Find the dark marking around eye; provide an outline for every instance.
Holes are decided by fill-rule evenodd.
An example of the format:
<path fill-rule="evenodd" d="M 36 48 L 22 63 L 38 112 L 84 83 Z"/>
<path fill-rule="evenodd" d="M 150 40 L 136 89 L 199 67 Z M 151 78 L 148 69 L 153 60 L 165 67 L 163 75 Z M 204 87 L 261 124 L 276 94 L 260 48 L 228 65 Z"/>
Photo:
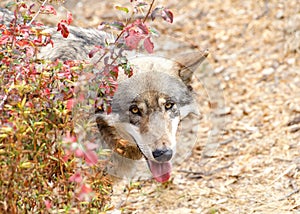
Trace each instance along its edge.
<path fill-rule="evenodd" d="M 137 105 L 132 105 L 131 107 L 130 105 L 129 111 L 133 114 L 137 115 L 141 115 L 141 112 Z"/>
<path fill-rule="evenodd" d="M 168 110 L 172 109 L 175 103 L 171 101 L 167 101 L 165 104 L 165 109 Z"/>

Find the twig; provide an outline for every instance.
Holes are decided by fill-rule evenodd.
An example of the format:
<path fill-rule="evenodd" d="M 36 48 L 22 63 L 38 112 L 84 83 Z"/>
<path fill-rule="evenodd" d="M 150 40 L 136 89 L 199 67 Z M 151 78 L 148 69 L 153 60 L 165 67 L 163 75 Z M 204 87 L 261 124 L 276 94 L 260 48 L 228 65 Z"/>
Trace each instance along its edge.
<path fill-rule="evenodd" d="M 207 173 L 203 172 L 194 172 L 196 171 L 181 169 L 183 170 L 178 170 L 178 172 L 186 173 L 187 174 L 191 174 L 204 175 Z"/>
<path fill-rule="evenodd" d="M 143 23 L 145 23 L 150 14 L 151 11 L 154 4 L 155 0 L 152 0 L 150 7 L 143 21 Z"/>
<path fill-rule="evenodd" d="M 224 169 L 228 168 L 233 165 L 234 162 L 232 162 L 228 164 L 224 166 L 223 166 L 211 171 L 205 172 L 200 172 L 188 170 L 178 170 L 178 172 L 182 172 L 188 174 L 190 174 L 195 175 L 191 177 L 193 178 L 200 178 L 198 177 L 202 175 L 206 176 L 210 176 Z M 195 176 L 197 177 L 194 177 Z"/>
<path fill-rule="evenodd" d="M 290 130 L 291 133 L 295 133 L 299 131 L 300 131 L 300 127 L 295 127 Z"/>
<path fill-rule="evenodd" d="M 299 124 L 300 122 L 300 116 L 299 116 L 297 117 L 296 117 L 287 123 L 287 126 L 291 126 L 297 124 Z"/>
<path fill-rule="evenodd" d="M 283 197 L 278 200 L 280 201 L 284 200 L 297 193 L 300 192 L 300 188 L 296 187 L 298 188 L 295 188 L 294 190 Z"/>
<path fill-rule="evenodd" d="M 28 24 L 29 27 L 32 23 L 37 17 L 40 13 L 41 12 L 41 8 L 40 6 L 37 12 Z M 47 2 L 49 0 L 45 0 L 42 4 L 41 6 L 44 6 Z"/>
<path fill-rule="evenodd" d="M 234 138 L 230 137 L 232 138 L 227 139 L 222 142 L 218 143 L 221 145 L 226 145 L 232 142 Z"/>
<path fill-rule="evenodd" d="M 281 174 L 275 179 L 270 183 L 273 184 L 284 176 L 291 172 L 294 168 L 295 170 L 295 166 L 293 165 L 292 165 L 289 167 Z"/>

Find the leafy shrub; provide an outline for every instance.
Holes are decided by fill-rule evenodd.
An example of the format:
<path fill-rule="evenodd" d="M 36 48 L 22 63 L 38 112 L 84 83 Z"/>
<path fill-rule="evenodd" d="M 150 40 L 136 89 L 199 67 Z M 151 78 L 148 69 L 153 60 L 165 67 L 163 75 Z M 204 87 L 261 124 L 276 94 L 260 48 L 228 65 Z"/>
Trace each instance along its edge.
<path fill-rule="evenodd" d="M 109 209 L 109 204 L 111 189 L 111 182 L 104 172 L 106 162 L 98 158 L 99 154 L 94 151 L 98 147 L 93 141 L 81 145 L 75 132 L 72 111 L 75 95 L 75 87 L 80 76 L 92 73 L 91 65 L 83 61 L 71 60 L 67 61 L 38 59 L 37 54 L 40 47 L 53 43 L 50 35 L 44 32 L 44 26 L 35 20 L 35 16 L 40 13 L 55 14 L 54 8 L 50 5 L 41 5 L 38 13 L 34 12 L 31 5 L 22 2 L 9 5 L 15 7 L 15 11 L 10 23 L 0 25 L 0 124 L 0 211 L 14 213 L 21 212 L 40 212 L 45 209 L 63 211 L 72 210 L 77 212 Z M 98 89 L 103 95 L 95 105 L 110 112 L 109 102 L 116 88 L 118 72 L 124 71 L 129 77 L 134 73 L 125 56 L 115 51 L 122 49 L 130 50 L 137 49 L 142 41 L 144 47 L 149 53 L 153 52 L 153 44 L 151 40 L 152 30 L 145 22 L 148 17 L 154 18 L 160 16 L 168 22 L 172 22 L 172 13 L 164 8 L 152 8 L 154 1 L 150 4 L 133 2 L 134 7 L 149 8 L 144 20 L 134 20 L 132 16 L 140 10 L 133 10 L 130 21 L 125 23 L 120 22 L 102 23 L 103 28 L 117 29 L 119 33 L 114 43 L 106 46 L 98 46 L 89 54 L 92 58 L 96 52 L 101 52 L 104 67 L 100 68 L 102 80 Z M 68 26 L 72 21 L 72 16 L 69 12 L 66 19 L 58 23 L 58 29 L 64 38 L 69 36 Z M 118 10 L 128 13 L 129 8 L 117 7 Z"/>

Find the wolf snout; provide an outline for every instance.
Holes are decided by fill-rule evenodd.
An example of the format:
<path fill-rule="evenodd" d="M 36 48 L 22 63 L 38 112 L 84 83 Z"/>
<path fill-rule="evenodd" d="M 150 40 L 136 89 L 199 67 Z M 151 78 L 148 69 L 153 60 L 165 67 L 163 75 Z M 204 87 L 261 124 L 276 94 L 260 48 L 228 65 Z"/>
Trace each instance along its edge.
<path fill-rule="evenodd" d="M 171 160 L 171 159 L 173 155 L 173 151 L 170 149 L 156 149 L 156 150 L 152 152 L 154 159 L 159 162 L 165 162 Z"/>

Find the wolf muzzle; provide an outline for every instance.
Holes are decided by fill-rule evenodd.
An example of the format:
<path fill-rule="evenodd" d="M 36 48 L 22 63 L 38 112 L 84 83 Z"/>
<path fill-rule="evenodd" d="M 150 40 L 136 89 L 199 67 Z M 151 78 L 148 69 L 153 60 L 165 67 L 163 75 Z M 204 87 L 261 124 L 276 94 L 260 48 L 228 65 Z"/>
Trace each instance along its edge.
<path fill-rule="evenodd" d="M 152 154 L 155 160 L 159 162 L 165 162 L 171 160 L 171 159 L 173 155 L 173 150 L 169 149 L 156 149 L 156 150 L 152 152 Z"/>

